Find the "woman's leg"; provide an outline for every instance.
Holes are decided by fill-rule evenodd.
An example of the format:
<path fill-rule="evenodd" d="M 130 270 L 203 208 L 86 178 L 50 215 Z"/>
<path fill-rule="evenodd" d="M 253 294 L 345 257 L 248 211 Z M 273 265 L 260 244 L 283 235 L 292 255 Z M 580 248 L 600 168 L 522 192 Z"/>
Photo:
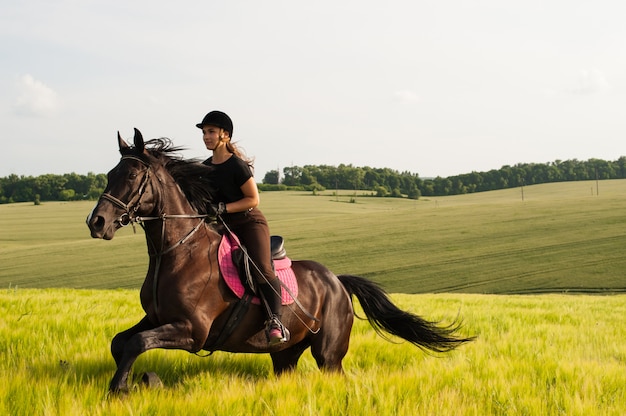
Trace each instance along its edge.
<path fill-rule="evenodd" d="M 281 321 L 282 302 L 281 297 L 281 284 L 275 273 L 272 264 L 269 228 L 263 215 L 259 213 L 250 214 L 247 222 L 238 226 L 233 230 L 245 247 L 252 262 L 252 273 L 257 280 L 259 292 L 266 302 L 269 308 L 267 326 L 266 330 L 270 344 L 274 344 L 288 341 L 290 337 L 289 331 L 284 326 Z"/>

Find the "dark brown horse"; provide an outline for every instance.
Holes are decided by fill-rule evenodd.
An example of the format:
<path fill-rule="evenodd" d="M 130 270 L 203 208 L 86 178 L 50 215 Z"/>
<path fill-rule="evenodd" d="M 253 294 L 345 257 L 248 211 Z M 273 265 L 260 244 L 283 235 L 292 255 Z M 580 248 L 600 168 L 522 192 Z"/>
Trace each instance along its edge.
<path fill-rule="evenodd" d="M 217 249 L 223 232 L 218 223 L 207 220 L 211 200 L 210 185 L 206 180 L 208 166 L 176 156 L 177 149 L 166 139 L 156 139 L 145 143 L 139 131 L 135 129 L 134 146 L 130 146 L 118 135 L 121 160 L 108 174 L 108 185 L 87 220 L 93 238 L 112 239 L 117 229 L 129 224 L 139 223 L 144 227 L 150 259 L 147 274 L 140 293 L 141 304 L 147 314 L 138 324 L 114 336 L 110 349 L 118 368 L 110 383 L 110 392 L 122 392 L 128 390 L 127 381 L 132 365 L 140 354 L 155 348 L 180 349 L 194 353 L 204 349 L 246 353 L 270 353 L 276 375 L 295 368 L 302 353 L 309 347 L 320 369 L 342 372 L 342 360 L 347 353 L 354 314 L 351 295 L 357 296 L 367 318 L 377 332 L 383 331 L 401 337 L 421 348 L 439 352 L 451 350 L 473 338 L 457 336 L 458 322 L 443 327 L 397 308 L 377 285 L 366 279 L 350 275 L 337 276 L 322 265 L 313 261 L 294 261 L 292 265 L 299 287 L 298 304 L 283 308 L 283 322 L 291 332 L 290 342 L 269 347 L 264 332 L 265 310 L 253 304 L 225 340 L 220 337 L 238 300 L 224 282 L 218 266 Z"/>

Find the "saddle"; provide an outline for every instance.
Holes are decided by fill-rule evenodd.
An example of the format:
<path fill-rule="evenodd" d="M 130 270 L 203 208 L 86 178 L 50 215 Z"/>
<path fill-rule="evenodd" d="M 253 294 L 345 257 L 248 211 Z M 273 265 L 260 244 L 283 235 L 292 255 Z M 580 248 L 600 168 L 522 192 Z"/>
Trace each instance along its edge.
<path fill-rule="evenodd" d="M 241 248 L 241 243 L 233 233 L 225 233 L 222 238 L 218 252 L 218 260 L 221 274 L 227 285 L 237 297 L 242 298 L 244 294 L 256 294 L 256 290 L 258 274 L 254 270 L 255 266 L 248 256 L 245 247 Z M 292 261 L 286 254 L 282 236 L 271 236 L 272 251 L 272 264 L 276 275 L 280 279 L 282 288 L 282 304 L 291 304 L 298 295 L 298 286 L 292 266 Z M 256 295 L 253 300 L 255 304 L 261 303 Z"/>
<path fill-rule="evenodd" d="M 272 260 L 284 259 L 286 256 L 286 251 L 284 247 L 284 240 L 282 236 L 270 236 Z"/>
<path fill-rule="evenodd" d="M 255 294 L 257 293 L 256 287 L 257 283 L 253 276 L 251 271 L 254 266 L 251 261 L 244 247 L 240 243 L 231 251 L 232 260 L 237 270 L 244 288 Z M 284 240 L 282 236 L 271 236 L 270 241 L 271 245 L 272 265 L 275 271 L 276 269 L 274 261 L 286 258 L 286 251 L 284 247 Z"/>
<path fill-rule="evenodd" d="M 239 299 L 230 312 L 225 325 L 218 337 L 211 345 L 207 345 L 205 349 L 213 353 L 228 338 L 245 314 L 251 304 L 261 304 L 259 297 L 255 296 L 256 280 L 250 272 L 254 266 L 238 239 L 233 233 L 226 233 L 222 237 L 218 251 L 218 261 L 221 275 L 228 286 Z M 297 301 L 298 287 L 295 274 L 291 267 L 291 261 L 286 255 L 283 238 L 279 236 L 271 236 L 271 249 L 273 266 L 277 275 L 281 281 L 282 303 L 286 305 Z"/>
<path fill-rule="evenodd" d="M 241 248 L 241 244 L 236 236 L 231 233 L 227 233 L 222 236 L 218 251 L 218 261 L 221 275 L 226 284 L 239 299 L 231 310 L 225 324 L 216 340 L 203 348 L 212 354 L 230 336 L 245 314 L 251 304 L 261 304 L 260 300 L 252 290 L 256 285 L 256 281 L 252 276 L 250 272 L 254 266 L 248 256 L 245 248 Z M 298 300 L 298 285 L 291 259 L 287 257 L 283 238 L 279 236 L 271 236 L 271 249 L 273 266 L 276 274 L 281 282 L 281 298 L 283 306 L 295 303 L 300 310 L 311 319 L 317 323 L 318 319 L 306 310 Z"/>

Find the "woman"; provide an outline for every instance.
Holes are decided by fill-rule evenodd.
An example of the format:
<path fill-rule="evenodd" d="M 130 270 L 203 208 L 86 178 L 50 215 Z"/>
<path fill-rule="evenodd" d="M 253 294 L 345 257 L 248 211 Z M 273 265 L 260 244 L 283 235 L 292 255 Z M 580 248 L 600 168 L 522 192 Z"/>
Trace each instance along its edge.
<path fill-rule="evenodd" d="M 218 202 L 215 211 L 235 234 L 246 248 L 252 262 L 257 266 L 252 268 L 258 282 L 258 289 L 266 301 L 271 312 L 266 323 L 266 331 L 270 345 L 289 341 L 290 336 L 289 332 L 280 321 L 281 301 L 281 285 L 272 267 L 269 228 L 265 217 L 257 207 L 259 203 L 259 193 L 252 171 L 252 164 L 231 141 L 233 130 L 233 123 L 228 115 L 220 111 L 210 111 L 197 126 L 202 130 L 205 147 L 212 152 L 212 156 L 202 163 L 213 167 L 211 179 L 215 188 L 215 197 Z"/>

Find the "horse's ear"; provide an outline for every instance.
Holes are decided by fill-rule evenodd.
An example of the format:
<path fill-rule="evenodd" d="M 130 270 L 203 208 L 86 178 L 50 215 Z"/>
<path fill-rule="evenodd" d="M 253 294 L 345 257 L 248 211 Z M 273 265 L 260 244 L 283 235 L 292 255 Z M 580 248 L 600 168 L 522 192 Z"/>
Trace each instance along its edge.
<path fill-rule="evenodd" d="M 136 152 L 140 154 L 144 153 L 145 147 L 143 137 L 140 131 L 136 128 L 134 128 L 135 133 L 134 136 L 134 144 Z"/>
<path fill-rule="evenodd" d="M 117 137 L 118 135 L 118 140 L 119 148 L 120 152 L 124 152 L 123 151 L 128 149 L 129 147 L 129 146 L 122 138 L 118 130 Z"/>

